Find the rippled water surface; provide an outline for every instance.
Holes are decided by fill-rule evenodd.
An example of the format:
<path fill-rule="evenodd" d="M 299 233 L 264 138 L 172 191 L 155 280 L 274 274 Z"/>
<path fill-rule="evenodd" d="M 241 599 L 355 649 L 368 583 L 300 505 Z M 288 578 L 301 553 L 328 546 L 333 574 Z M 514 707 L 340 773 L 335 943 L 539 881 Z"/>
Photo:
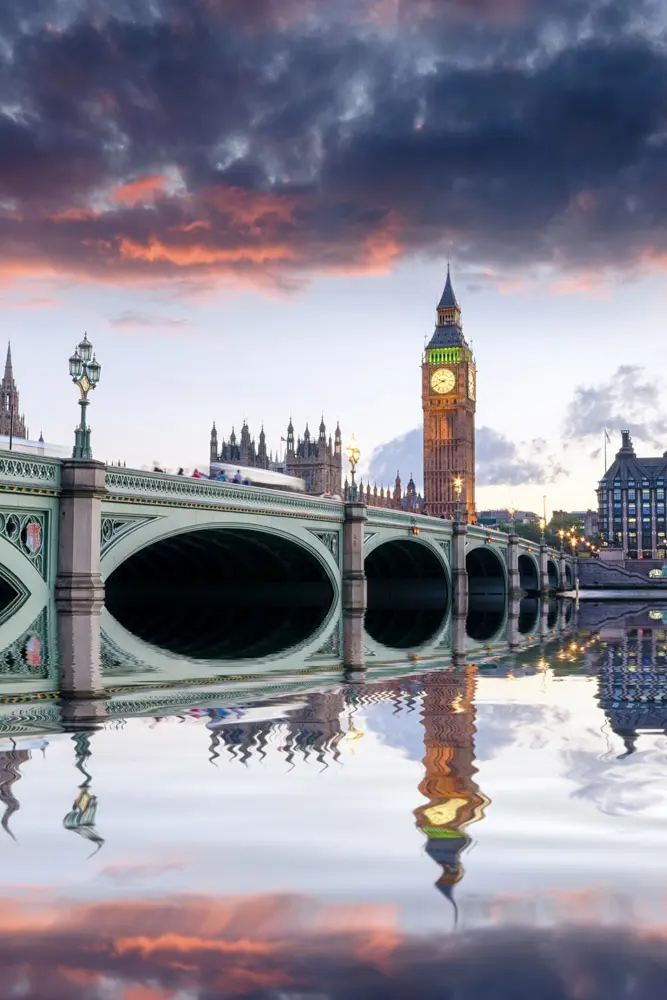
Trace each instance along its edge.
<path fill-rule="evenodd" d="M 667 638 L 662 608 L 605 606 L 563 615 L 556 608 L 543 639 L 528 634 L 547 613 L 529 610 L 522 649 L 477 642 L 481 618 L 467 621 L 467 648 L 458 655 L 368 663 L 364 674 L 343 673 L 331 663 L 292 675 L 284 668 L 257 680 L 209 686 L 122 687 L 117 666 L 108 656 L 108 690 L 85 702 L 54 702 L 44 681 L 42 698 L 26 694 L 24 648 L 3 675 L 3 730 L 0 752 L 0 964 L 0 998 L 163 1000 L 233 996 L 528 998 L 660 997 L 664 995 L 667 797 Z M 409 633 L 407 618 L 382 626 L 392 643 Z"/>

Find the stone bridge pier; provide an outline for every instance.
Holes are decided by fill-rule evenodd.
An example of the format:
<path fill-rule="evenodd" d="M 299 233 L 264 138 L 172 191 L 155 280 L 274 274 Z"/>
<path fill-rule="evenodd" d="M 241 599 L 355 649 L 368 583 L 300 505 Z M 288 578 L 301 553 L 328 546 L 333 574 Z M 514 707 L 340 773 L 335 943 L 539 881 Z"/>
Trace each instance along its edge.
<path fill-rule="evenodd" d="M 467 524 L 461 522 L 454 522 L 452 534 L 452 566 L 453 612 L 455 616 L 466 616 L 468 608 L 469 586 L 466 553 Z"/>
<path fill-rule="evenodd" d="M 364 546 L 364 532 L 366 521 L 366 506 L 361 503 L 351 502 L 345 504 L 345 512 L 343 526 L 343 564 L 342 571 L 343 643 L 344 667 L 349 670 L 364 669 L 365 663 L 363 638 L 365 613 L 367 608 L 367 581 L 365 569 Z"/>
<path fill-rule="evenodd" d="M 61 661 L 61 692 L 65 698 L 75 695 L 77 699 L 99 697 L 102 691 L 100 637 L 100 614 L 104 601 L 105 590 L 100 570 L 101 507 L 104 496 L 106 471 L 104 464 L 91 460 L 70 460 L 62 462 L 58 544 L 58 569 L 55 586 L 55 597 L 58 614 Z"/>

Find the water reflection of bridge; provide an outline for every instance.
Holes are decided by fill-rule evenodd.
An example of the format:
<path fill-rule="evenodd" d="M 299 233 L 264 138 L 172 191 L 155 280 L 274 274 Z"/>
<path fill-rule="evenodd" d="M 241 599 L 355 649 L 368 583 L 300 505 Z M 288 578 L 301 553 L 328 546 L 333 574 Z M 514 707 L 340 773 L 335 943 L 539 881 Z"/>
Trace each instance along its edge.
<path fill-rule="evenodd" d="M 550 663 L 599 675 L 599 700 L 615 731 L 627 742 L 627 731 L 664 730 L 667 718 L 662 706 L 667 700 L 667 676 L 655 666 L 667 658 L 667 637 L 662 623 L 647 616 L 636 627 L 619 633 L 585 632 L 581 642 L 568 631 L 544 642 L 473 663 L 471 654 L 463 654 L 459 665 L 436 666 L 411 674 L 392 667 L 342 683 L 321 677 L 273 679 L 262 689 L 247 685 L 221 691 L 186 691 L 180 706 L 173 690 L 138 692 L 134 703 L 125 694 L 119 702 L 114 695 L 86 701 L 66 701 L 58 705 L 59 722 L 52 727 L 72 734 L 74 763 L 72 807 L 62 820 L 66 828 L 91 842 L 93 851 L 103 846 L 104 831 L 97 827 L 97 799 L 94 791 L 96 730 L 109 725 L 112 719 L 137 712 L 151 716 L 151 725 L 173 716 L 209 730 L 207 757 L 211 764 L 254 768 L 268 758 L 282 760 L 286 769 L 344 767 L 351 754 L 363 753 L 364 742 L 374 730 L 373 712 L 384 705 L 394 716 L 414 717 L 422 728 L 424 774 L 417 790 L 424 800 L 415 802 L 415 824 L 425 837 L 425 851 L 440 869 L 436 881 L 439 890 L 455 905 L 455 888 L 464 876 L 465 854 L 490 804 L 475 764 L 476 698 L 479 675 L 490 670 L 496 676 L 511 672 L 514 676 L 546 670 Z M 4 807 L 3 827 L 10 834 L 20 806 L 19 782 L 35 751 L 45 747 L 45 741 L 13 744 L 6 740 L 0 754 L 0 802 Z M 392 746 L 392 728 L 381 730 Z"/>
<path fill-rule="evenodd" d="M 437 884 L 451 899 L 453 886 L 463 877 L 461 855 L 471 841 L 465 827 L 482 817 L 487 801 L 474 783 L 474 701 L 477 667 L 470 665 L 460 668 L 435 669 L 423 674 L 341 685 L 332 689 L 272 698 L 260 704 L 188 709 L 179 717 L 209 728 L 209 761 L 216 766 L 223 757 L 232 766 L 259 764 L 270 754 L 277 754 L 290 769 L 311 764 L 321 767 L 344 764 L 346 753 L 352 753 L 365 736 L 364 714 L 379 705 L 389 705 L 393 715 L 415 713 L 423 728 L 425 777 L 418 790 L 427 802 L 415 810 L 416 825 L 427 837 L 426 851 L 442 868 Z M 74 756 L 73 805 L 63 818 L 63 827 L 89 841 L 94 852 L 105 844 L 97 825 L 97 798 L 93 790 L 95 731 L 102 726 L 98 706 L 82 704 L 67 709 L 64 727 L 70 730 Z M 36 746 L 10 746 L 0 751 L 0 802 L 4 806 L 3 827 L 13 837 L 10 822 L 21 808 L 16 788 Z"/>
<path fill-rule="evenodd" d="M 229 635 L 218 642 L 217 629 L 193 639 L 190 631 L 185 647 L 172 622 L 152 642 L 131 633 L 104 609 L 101 616 L 79 616 L 65 620 L 70 630 L 64 633 L 52 603 L 36 609 L 29 603 L 0 625 L 0 705 L 17 698 L 46 702 L 48 694 L 55 695 L 61 686 L 78 688 L 83 684 L 119 695 L 121 689 L 248 679 L 263 678 L 263 684 L 270 674 L 308 675 L 325 670 L 339 670 L 344 666 L 345 620 L 341 617 L 331 622 L 325 634 L 310 636 L 287 649 L 270 652 L 270 645 L 263 641 L 265 656 L 244 656 L 250 649 L 234 647 Z M 450 663 L 453 653 L 478 658 L 516 650 L 554 636 L 571 627 L 572 605 L 568 602 L 541 602 L 532 596 L 501 603 L 472 600 L 467 616 L 452 616 L 450 608 L 404 609 L 369 612 L 362 630 L 351 638 L 358 644 L 357 660 L 370 666 L 410 664 L 418 660 Z M 78 675 L 62 683 L 61 671 L 71 671 L 76 658 Z M 259 615 L 254 630 L 259 633 L 266 624 Z M 96 659 L 99 676 L 93 680 Z"/>

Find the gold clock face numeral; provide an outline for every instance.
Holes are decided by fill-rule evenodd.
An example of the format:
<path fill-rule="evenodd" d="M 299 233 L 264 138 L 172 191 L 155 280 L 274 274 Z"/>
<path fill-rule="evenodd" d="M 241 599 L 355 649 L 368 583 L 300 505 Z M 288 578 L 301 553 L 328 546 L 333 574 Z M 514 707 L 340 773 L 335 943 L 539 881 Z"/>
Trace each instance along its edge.
<path fill-rule="evenodd" d="M 468 395 L 469 399 L 475 401 L 476 397 L 476 374 L 474 369 L 470 367 L 468 374 Z"/>
<path fill-rule="evenodd" d="M 439 368 L 432 373 L 430 382 L 432 391 L 438 394 L 447 394 L 452 392 L 456 385 L 456 375 L 450 368 Z"/>

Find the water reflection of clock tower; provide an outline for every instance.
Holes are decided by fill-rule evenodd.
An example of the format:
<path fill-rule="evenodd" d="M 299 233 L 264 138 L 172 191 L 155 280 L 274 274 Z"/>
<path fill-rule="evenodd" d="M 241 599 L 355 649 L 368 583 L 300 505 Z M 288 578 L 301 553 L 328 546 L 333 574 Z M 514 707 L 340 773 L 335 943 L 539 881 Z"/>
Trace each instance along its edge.
<path fill-rule="evenodd" d="M 463 335 L 460 308 L 454 292 L 448 267 L 446 284 L 437 309 L 437 321 L 434 333 L 425 351 L 422 367 L 423 447 L 425 500 L 428 514 L 452 518 L 456 509 L 454 479 L 460 477 L 464 483 L 460 506 L 467 511 L 468 520 L 473 520 L 475 513 L 475 440 L 476 372 L 473 355 Z"/>

